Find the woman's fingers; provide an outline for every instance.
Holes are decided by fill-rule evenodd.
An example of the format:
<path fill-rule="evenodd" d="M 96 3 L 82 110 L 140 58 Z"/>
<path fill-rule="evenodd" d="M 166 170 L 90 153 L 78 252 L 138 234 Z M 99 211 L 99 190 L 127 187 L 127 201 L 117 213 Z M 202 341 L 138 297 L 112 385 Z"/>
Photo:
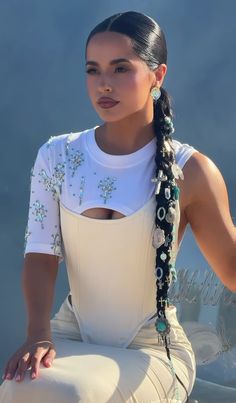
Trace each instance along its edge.
<path fill-rule="evenodd" d="M 31 371 L 30 375 L 32 379 L 35 379 L 39 374 L 39 366 L 43 353 L 42 355 L 37 351 L 31 358 Z"/>
<path fill-rule="evenodd" d="M 26 353 L 23 357 L 22 356 L 18 362 L 18 365 L 15 376 L 16 381 L 19 381 L 23 379 L 25 374 L 25 372 L 28 367 L 30 360 L 30 353 Z"/>
<path fill-rule="evenodd" d="M 15 374 L 15 372 L 18 366 L 18 362 L 22 355 L 22 350 L 20 347 L 10 358 L 7 363 L 4 370 L 4 374 L 3 379 L 5 379 L 5 378 L 9 380 L 13 378 Z"/>
<path fill-rule="evenodd" d="M 11 357 L 8 361 L 4 370 L 4 378 L 5 378 L 9 380 L 13 378 L 18 365 L 18 358 L 16 354 L 12 356 Z"/>
<path fill-rule="evenodd" d="M 43 362 L 46 367 L 47 367 L 51 366 L 54 359 L 56 355 L 56 352 L 54 348 L 50 348 L 50 349 L 47 354 L 43 357 Z"/>
<path fill-rule="evenodd" d="M 32 356 L 31 361 L 31 367 L 32 365 L 31 372 L 31 378 L 34 379 L 38 377 L 39 375 L 39 369 L 40 363 L 44 356 L 49 354 L 49 358 L 51 361 L 49 362 L 52 362 L 52 359 L 56 354 L 54 347 L 47 348 L 45 352 L 45 347 L 40 347 L 36 350 L 38 351 Z M 49 344 L 52 346 L 53 344 L 54 343 Z"/>
<path fill-rule="evenodd" d="M 41 359 L 45 364 L 48 360 L 52 364 L 53 359 L 55 358 L 56 354 L 53 343 L 45 341 L 47 342 L 37 342 L 34 344 L 29 344 L 31 345 L 24 344 L 24 346 L 18 350 L 16 352 L 10 359 L 5 367 L 3 379 L 12 380 L 15 375 L 15 380 L 19 382 L 23 380 L 25 375 L 26 370 L 31 367 L 30 375 L 32 380 L 33 379 L 37 378 L 39 374 L 39 370 Z M 50 367 L 50 365 L 46 364 L 45 367 Z"/>

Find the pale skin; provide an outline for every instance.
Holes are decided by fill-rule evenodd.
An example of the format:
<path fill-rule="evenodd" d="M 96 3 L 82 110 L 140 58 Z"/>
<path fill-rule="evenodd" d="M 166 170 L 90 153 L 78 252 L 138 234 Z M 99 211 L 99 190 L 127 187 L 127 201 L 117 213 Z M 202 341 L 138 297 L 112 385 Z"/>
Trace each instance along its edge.
<path fill-rule="evenodd" d="M 167 72 L 167 65 L 161 64 L 155 71 L 150 71 L 147 65 L 134 54 L 132 50 L 130 39 L 124 35 L 113 32 L 103 32 L 95 35 L 90 41 L 87 48 L 86 61 L 94 61 L 96 65 L 87 64 L 86 70 L 93 69 L 87 76 L 87 86 L 90 99 L 96 111 L 105 123 L 96 129 L 95 135 L 98 146 L 107 153 L 120 155 L 132 153 L 147 144 L 155 135 L 152 127 L 153 113 L 153 100 L 150 94 L 151 89 L 155 86 L 161 87 Z M 178 235 L 178 246 L 182 238 L 187 224 L 189 223 L 199 248 L 213 270 L 224 285 L 232 292 L 236 292 L 236 229 L 231 218 L 227 189 L 222 174 L 210 158 L 199 152 L 195 152 L 189 159 L 183 168 L 184 180 L 176 180 L 180 190 L 180 221 Z M 21 382 L 24 378 L 27 367 L 31 364 L 32 368 L 30 374 L 36 373 L 34 380 L 39 376 L 39 366 L 41 361 L 46 368 L 51 366 L 56 354 L 55 347 L 51 345 L 50 316 L 53 300 L 54 286 L 58 270 L 58 256 L 39 253 L 28 253 L 25 258 L 22 279 L 28 314 L 27 341 L 11 357 L 7 363 L 3 373 L 10 374 L 10 379 L 19 374 Z M 124 216 L 117 211 L 103 208 L 94 208 L 86 210 L 83 214 L 91 218 L 112 219 L 118 219 Z M 95 102 L 103 95 L 121 101 L 113 109 L 103 109 Z M 131 63 L 121 62 L 111 65 L 111 61 L 120 58 L 128 59 Z"/>

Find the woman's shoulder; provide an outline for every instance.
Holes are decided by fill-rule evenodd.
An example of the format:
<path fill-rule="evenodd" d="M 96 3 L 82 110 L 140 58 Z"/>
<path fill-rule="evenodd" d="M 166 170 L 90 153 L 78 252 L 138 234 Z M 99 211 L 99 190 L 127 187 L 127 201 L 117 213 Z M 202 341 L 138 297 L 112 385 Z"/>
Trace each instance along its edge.
<path fill-rule="evenodd" d="M 54 155 L 54 157 L 58 156 L 63 157 L 67 155 L 69 149 L 74 150 L 80 146 L 80 148 L 83 144 L 84 137 L 85 137 L 87 133 L 91 131 L 91 128 L 90 128 L 79 131 L 65 133 L 52 136 L 50 136 L 39 148 L 39 152 L 43 155 L 47 154 L 47 157 L 49 153 Z"/>
<path fill-rule="evenodd" d="M 192 145 L 188 143 L 181 142 L 179 139 L 173 139 L 173 145 L 175 152 L 175 156 L 176 162 L 179 166 L 182 169 L 188 160 L 192 155 L 194 153 L 199 151 L 197 148 Z"/>

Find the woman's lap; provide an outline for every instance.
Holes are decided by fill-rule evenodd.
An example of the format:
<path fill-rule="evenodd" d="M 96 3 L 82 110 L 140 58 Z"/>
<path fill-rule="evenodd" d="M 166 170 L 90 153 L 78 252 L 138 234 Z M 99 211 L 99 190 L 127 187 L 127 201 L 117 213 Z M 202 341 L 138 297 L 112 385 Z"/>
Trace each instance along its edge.
<path fill-rule="evenodd" d="M 142 329 L 127 348 L 101 345 L 83 342 L 80 335 L 78 325 L 73 313 L 65 300 L 59 311 L 51 321 L 53 340 L 55 344 L 57 354 L 51 367 L 47 368 L 40 364 L 40 377 L 31 381 L 28 370 L 24 380 L 18 384 L 15 380 L 5 380 L 0 388 L 0 403 L 27 403 L 33 401 L 37 403 L 45 402 L 56 403 L 75 403 L 79 402 L 88 403 L 142 403 L 175 402 L 174 393 L 174 382 L 178 383 L 181 402 L 186 402 L 186 394 L 182 386 L 173 376 L 169 366 L 165 348 L 156 344 L 155 333 L 148 328 Z M 176 372 L 190 394 L 196 377 L 194 354 L 186 341 L 186 348 L 175 342 L 170 347 L 171 358 Z M 180 328 L 180 335 L 184 345 L 185 339 Z"/>

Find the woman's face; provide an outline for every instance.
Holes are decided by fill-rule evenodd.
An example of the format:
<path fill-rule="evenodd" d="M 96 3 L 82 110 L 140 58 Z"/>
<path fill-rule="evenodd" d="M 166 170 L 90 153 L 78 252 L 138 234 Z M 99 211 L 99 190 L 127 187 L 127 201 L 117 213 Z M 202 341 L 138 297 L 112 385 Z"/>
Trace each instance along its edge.
<path fill-rule="evenodd" d="M 145 108 L 153 108 L 153 100 L 150 94 L 151 88 L 157 83 L 160 88 L 166 71 L 166 65 L 162 65 L 158 67 L 159 72 L 155 73 L 149 69 L 145 62 L 144 62 L 134 54 L 131 44 L 131 40 L 128 36 L 114 32 L 102 32 L 94 35 L 90 40 L 87 47 L 86 58 L 86 68 L 88 93 L 92 103 L 96 111 L 103 120 L 108 121 L 114 121 L 122 119 Z M 120 102 L 113 107 L 108 109 L 102 108 L 97 102 L 101 96 L 106 96 Z M 112 63 L 115 59 L 127 59 L 127 61 Z"/>

